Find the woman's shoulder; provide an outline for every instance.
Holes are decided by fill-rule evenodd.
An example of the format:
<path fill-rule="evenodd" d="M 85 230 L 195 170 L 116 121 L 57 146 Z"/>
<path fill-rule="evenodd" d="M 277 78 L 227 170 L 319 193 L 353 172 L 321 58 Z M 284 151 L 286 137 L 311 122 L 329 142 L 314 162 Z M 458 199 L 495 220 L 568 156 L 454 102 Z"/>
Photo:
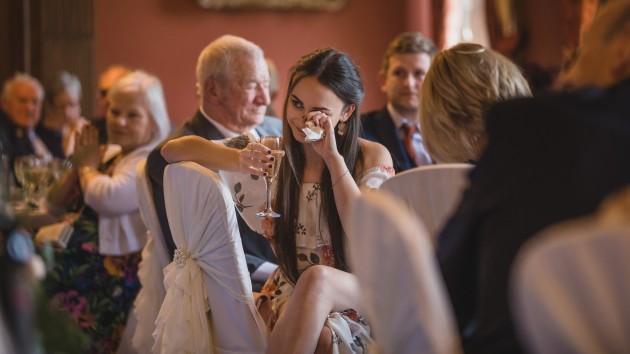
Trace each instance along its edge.
<path fill-rule="evenodd" d="M 391 155 L 387 149 L 382 145 L 378 143 L 361 139 L 360 141 L 360 145 L 363 155 L 362 165 L 358 174 L 357 180 L 359 187 L 363 190 L 368 189 L 366 190 L 378 189 L 383 181 L 393 176 L 395 172 L 393 166 Z"/>
<path fill-rule="evenodd" d="M 359 141 L 360 145 L 363 155 L 363 166 L 362 170 L 366 170 L 378 166 L 384 166 L 393 167 L 393 163 L 391 155 L 388 149 L 381 144 L 377 142 L 370 141 L 360 138 Z"/>

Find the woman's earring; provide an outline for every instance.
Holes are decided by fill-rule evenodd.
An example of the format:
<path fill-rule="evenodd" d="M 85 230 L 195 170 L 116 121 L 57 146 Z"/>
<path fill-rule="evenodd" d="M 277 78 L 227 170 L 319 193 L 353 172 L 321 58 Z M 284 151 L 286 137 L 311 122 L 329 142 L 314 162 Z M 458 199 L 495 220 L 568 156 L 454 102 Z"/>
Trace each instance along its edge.
<path fill-rule="evenodd" d="M 337 125 L 337 131 L 338 135 L 343 136 L 347 133 L 346 132 L 347 125 L 344 121 L 340 121 Z"/>

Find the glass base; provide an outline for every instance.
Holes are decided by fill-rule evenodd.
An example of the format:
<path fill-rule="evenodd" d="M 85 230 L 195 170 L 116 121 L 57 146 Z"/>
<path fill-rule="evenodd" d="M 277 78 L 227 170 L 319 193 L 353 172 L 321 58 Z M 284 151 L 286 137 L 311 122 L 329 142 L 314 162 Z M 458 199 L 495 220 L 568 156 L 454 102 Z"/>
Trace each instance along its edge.
<path fill-rule="evenodd" d="M 260 217 L 273 218 L 279 218 L 281 215 L 277 213 L 272 210 L 269 210 L 265 211 L 256 213 L 256 216 Z"/>

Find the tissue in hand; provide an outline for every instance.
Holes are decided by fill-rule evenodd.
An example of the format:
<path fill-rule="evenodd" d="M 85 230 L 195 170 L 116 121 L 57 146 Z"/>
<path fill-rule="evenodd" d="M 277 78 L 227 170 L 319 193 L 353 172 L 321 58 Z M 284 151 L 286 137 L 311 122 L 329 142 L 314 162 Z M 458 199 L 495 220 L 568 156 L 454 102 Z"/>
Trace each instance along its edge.
<path fill-rule="evenodd" d="M 322 139 L 324 131 L 322 127 L 321 126 L 317 126 L 311 121 L 307 121 L 306 123 L 306 127 L 301 130 L 306 134 L 306 142 L 310 142 L 315 141 Z"/>

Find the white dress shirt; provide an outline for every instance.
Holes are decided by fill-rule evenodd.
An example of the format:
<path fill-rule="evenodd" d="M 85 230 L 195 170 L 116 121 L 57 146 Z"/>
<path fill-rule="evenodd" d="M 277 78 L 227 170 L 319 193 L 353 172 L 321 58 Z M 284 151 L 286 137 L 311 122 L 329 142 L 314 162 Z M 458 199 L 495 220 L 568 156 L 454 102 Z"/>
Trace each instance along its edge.
<path fill-rule="evenodd" d="M 413 134 L 412 139 L 412 144 L 416 152 L 416 155 L 418 159 L 419 166 L 431 165 L 433 162 L 426 148 L 423 143 L 423 139 L 421 133 L 421 128 L 419 122 L 414 122 L 406 118 L 396 111 L 391 104 L 387 103 L 387 109 L 394 123 L 397 128 L 397 133 L 400 140 L 403 141 L 404 139 L 403 126 L 406 124 L 416 125 L 417 129 Z"/>

